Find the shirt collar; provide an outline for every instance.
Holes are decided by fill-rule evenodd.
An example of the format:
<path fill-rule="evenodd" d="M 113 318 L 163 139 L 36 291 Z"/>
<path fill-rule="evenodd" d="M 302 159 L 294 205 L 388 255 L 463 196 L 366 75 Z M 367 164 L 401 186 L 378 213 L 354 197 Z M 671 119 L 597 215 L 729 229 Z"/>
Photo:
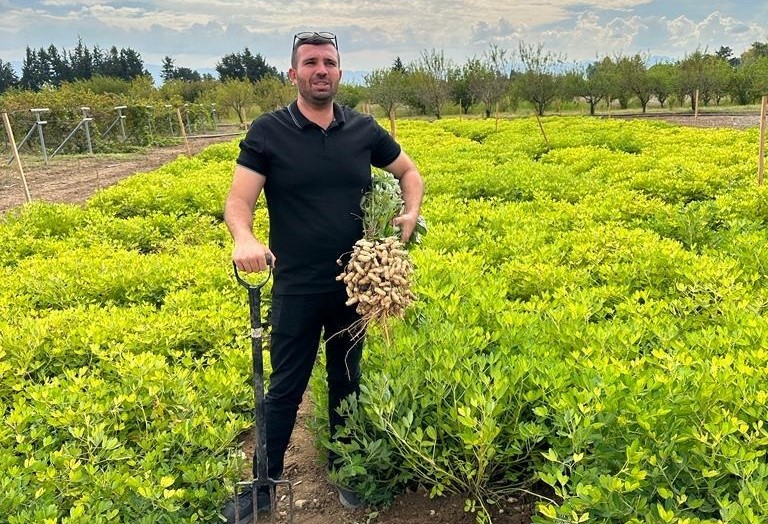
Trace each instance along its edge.
<path fill-rule="evenodd" d="M 298 107 L 297 100 L 294 100 L 288 107 L 288 111 L 295 125 L 300 128 L 303 129 L 310 125 L 314 124 L 302 114 Z M 345 122 L 345 115 L 340 106 L 335 102 L 333 102 L 334 122 L 332 122 L 330 127 L 337 125 L 343 125 Z"/>

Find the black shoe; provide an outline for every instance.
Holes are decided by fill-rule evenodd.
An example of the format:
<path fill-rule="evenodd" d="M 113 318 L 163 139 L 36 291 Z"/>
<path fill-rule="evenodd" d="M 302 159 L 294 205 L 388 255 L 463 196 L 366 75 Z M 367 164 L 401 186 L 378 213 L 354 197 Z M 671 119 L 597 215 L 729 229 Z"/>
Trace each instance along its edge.
<path fill-rule="evenodd" d="M 247 524 L 251 522 L 253 518 L 253 503 L 252 488 L 248 487 L 239 492 L 237 500 L 233 497 L 227 501 L 222 511 L 222 514 L 226 520 L 226 524 L 235 524 L 235 508 L 236 502 L 239 510 L 239 524 Z M 272 504 L 268 489 L 259 489 L 257 492 L 257 511 L 260 513 L 267 513 L 271 511 Z"/>

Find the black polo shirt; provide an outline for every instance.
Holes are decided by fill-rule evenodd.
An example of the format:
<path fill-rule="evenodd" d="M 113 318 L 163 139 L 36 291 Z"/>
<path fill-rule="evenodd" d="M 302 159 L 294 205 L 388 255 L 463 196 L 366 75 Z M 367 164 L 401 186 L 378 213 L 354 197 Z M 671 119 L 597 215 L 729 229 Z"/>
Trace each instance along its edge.
<path fill-rule="evenodd" d="M 342 255 L 351 251 L 355 242 L 362 237 L 361 198 L 371 183 L 371 165 L 382 168 L 394 161 L 400 153 L 400 147 L 372 117 L 334 103 L 334 120 L 326 130 L 308 120 L 300 111 L 295 100 L 290 106 L 263 115 L 254 121 L 240 147 L 237 163 L 265 176 L 266 180 L 264 188 L 270 223 L 269 246 L 278 258 L 274 273 L 273 292 L 279 294 L 300 294 L 332 291 L 344 287 L 334 279 L 342 270 L 335 261 Z"/>

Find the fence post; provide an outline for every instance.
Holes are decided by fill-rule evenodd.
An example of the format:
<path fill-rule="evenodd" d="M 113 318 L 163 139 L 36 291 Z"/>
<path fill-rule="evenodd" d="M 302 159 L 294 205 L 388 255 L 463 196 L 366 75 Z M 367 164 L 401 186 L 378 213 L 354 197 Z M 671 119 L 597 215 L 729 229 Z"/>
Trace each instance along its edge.
<path fill-rule="evenodd" d="M 154 107 L 149 105 L 145 106 L 146 110 L 147 108 L 148 126 L 150 141 L 150 145 L 154 144 L 153 126 L 152 124 Z"/>
<path fill-rule="evenodd" d="M 94 119 L 88 116 L 89 107 L 81 107 L 81 109 L 83 116 L 82 120 L 84 127 L 88 148 L 89 154 L 93 156 L 93 151 L 90 132 L 89 123 Z"/>
<path fill-rule="evenodd" d="M 40 121 L 40 114 L 44 112 L 48 112 L 50 110 L 47 108 L 35 108 L 30 110 L 30 111 L 34 113 L 36 119 L 35 123 L 38 129 L 39 140 L 40 140 L 42 154 L 43 154 L 44 162 L 47 166 L 48 159 L 44 136 L 42 125 L 47 124 L 47 121 Z"/>
<path fill-rule="evenodd" d="M 185 102 L 184 107 L 185 112 L 186 128 L 186 132 L 189 134 L 193 133 L 192 132 L 189 115 L 189 104 Z"/>
<path fill-rule="evenodd" d="M 166 104 L 163 106 L 167 109 L 168 113 L 168 120 L 170 132 L 171 135 L 174 135 L 174 129 L 172 117 L 173 112 L 172 105 L 170 104 Z"/>
<path fill-rule="evenodd" d="M 93 154 L 90 132 L 89 127 L 89 122 L 93 120 L 93 118 L 87 116 L 87 112 L 91 109 L 88 107 L 81 107 L 81 109 L 83 116 L 76 126 L 58 147 L 54 150 L 50 156 L 51 157 L 55 156 L 73 136 L 81 126 L 84 126 L 84 132 L 85 130 L 88 146 L 89 154 Z"/>
<path fill-rule="evenodd" d="M 44 140 L 44 136 L 42 128 L 42 125 L 47 124 L 47 121 L 41 121 L 39 114 L 50 110 L 47 108 L 30 109 L 30 111 L 35 115 L 35 120 L 25 136 L 16 146 L 17 151 L 24 145 L 34 132 L 36 127 L 38 130 L 39 138 L 41 143 L 41 147 L 45 163 L 47 166 L 48 160 L 47 152 Z M 12 155 L 11 157 L 7 162 L 7 164 L 11 164 L 14 159 Z"/>
<path fill-rule="evenodd" d="M 124 121 L 126 117 L 122 114 L 122 110 L 127 108 L 127 106 L 118 106 L 114 108 L 118 111 L 118 117 L 120 122 L 121 132 L 123 138 L 123 142 L 127 140 L 127 138 Z"/>

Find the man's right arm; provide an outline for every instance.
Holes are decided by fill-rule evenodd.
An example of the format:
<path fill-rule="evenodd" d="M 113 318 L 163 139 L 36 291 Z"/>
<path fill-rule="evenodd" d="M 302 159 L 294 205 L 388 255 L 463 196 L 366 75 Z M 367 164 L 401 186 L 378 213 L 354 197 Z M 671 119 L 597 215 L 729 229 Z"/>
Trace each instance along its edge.
<path fill-rule="evenodd" d="M 234 241 L 234 246 L 232 258 L 238 269 L 247 272 L 262 271 L 267 269 L 266 254 L 269 253 L 272 257 L 272 265 L 276 264 L 274 256 L 265 245 L 257 240 L 253 233 L 253 210 L 266 181 L 264 176 L 243 166 L 238 164 L 234 170 L 233 181 L 224 208 L 224 219 Z"/>

